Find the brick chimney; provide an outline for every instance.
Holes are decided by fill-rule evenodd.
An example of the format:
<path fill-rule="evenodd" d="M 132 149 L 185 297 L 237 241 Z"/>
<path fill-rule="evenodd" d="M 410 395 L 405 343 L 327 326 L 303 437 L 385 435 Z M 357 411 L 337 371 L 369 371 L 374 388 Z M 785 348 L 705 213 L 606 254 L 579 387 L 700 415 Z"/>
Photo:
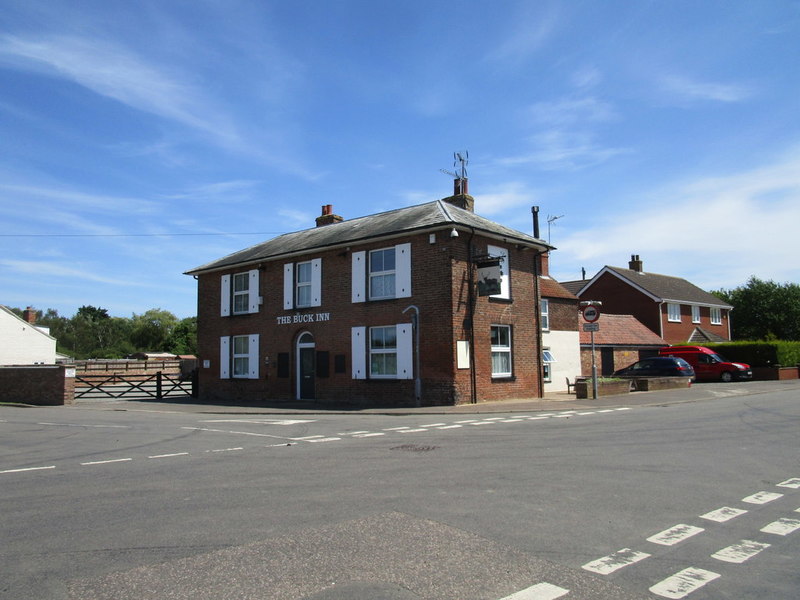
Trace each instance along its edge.
<path fill-rule="evenodd" d="M 32 307 L 28 306 L 23 312 L 23 319 L 27 322 L 32 325 L 36 323 L 37 317 L 37 311 Z"/>
<path fill-rule="evenodd" d="M 474 198 L 468 194 L 468 178 L 456 178 L 454 181 L 454 195 L 441 200 L 447 202 L 453 205 L 471 212 L 474 212 Z"/>
<path fill-rule="evenodd" d="M 316 226 L 319 227 L 332 224 L 341 222 L 344 220 L 341 216 L 333 214 L 333 205 L 329 204 L 325 205 L 322 205 L 322 215 L 316 218 Z"/>
<path fill-rule="evenodd" d="M 643 263 L 640 259 L 639 255 L 631 255 L 631 259 L 629 262 L 629 269 L 635 271 L 639 273 L 643 272 Z"/>

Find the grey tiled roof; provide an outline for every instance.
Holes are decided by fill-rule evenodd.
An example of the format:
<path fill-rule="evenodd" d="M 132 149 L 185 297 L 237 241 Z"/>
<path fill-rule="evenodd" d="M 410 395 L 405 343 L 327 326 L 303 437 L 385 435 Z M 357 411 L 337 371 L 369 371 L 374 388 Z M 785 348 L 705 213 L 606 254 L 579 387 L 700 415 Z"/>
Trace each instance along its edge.
<path fill-rule="evenodd" d="M 551 247 L 542 240 L 499 224 L 441 200 L 362 217 L 282 235 L 205 264 L 186 272 L 192 274 L 263 260 L 269 260 L 301 252 L 312 251 L 353 243 L 362 242 L 387 236 L 445 227 L 473 228 L 478 232 L 502 237 L 514 242 L 546 249 Z"/>
<path fill-rule="evenodd" d="M 623 279 L 640 288 L 663 301 L 671 300 L 688 303 L 701 304 L 724 308 L 733 308 L 732 306 L 684 279 L 676 277 L 638 271 L 622 268 L 608 266 L 604 268 L 614 273 Z"/>

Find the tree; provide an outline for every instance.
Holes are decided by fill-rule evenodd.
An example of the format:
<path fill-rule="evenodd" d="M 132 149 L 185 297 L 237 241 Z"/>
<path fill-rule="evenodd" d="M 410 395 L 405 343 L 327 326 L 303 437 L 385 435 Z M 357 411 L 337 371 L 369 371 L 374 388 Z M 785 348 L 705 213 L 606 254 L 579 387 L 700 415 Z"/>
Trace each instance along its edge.
<path fill-rule="evenodd" d="M 773 281 L 764 281 L 752 276 L 745 285 L 731 290 L 719 290 L 711 293 L 735 307 L 732 313 L 732 338 L 737 339 L 762 340 L 800 340 L 800 285 L 792 283 L 778 284 Z"/>
<path fill-rule="evenodd" d="M 140 315 L 133 314 L 130 340 L 137 350 L 148 352 L 159 351 L 167 351 L 168 342 L 172 335 L 174 330 L 178 323 L 178 319 L 171 312 L 159 309 L 151 309 Z"/>
<path fill-rule="evenodd" d="M 180 321 L 175 327 L 167 341 L 165 350 L 178 355 L 197 355 L 197 317 L 190 317 Z"/>

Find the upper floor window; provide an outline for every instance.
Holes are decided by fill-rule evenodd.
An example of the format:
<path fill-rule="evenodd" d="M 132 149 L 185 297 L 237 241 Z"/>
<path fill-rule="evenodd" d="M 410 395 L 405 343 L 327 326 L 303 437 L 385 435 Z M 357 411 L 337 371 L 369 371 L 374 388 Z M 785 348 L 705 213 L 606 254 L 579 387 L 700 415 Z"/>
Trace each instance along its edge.
<path fill-rule="evenodd" d="M 321 306 L 321 281 L 322 259 L 317 258 L 309 261 L 294 263 L 288 263 L 284 265 L 284 310 Z"/>
<path fill-rule="evenodd" d="M 371 251 L 369 255 L 369 299 L 395 298 L 395 270 L 396 266 L 395 259 L 395 247 L 384 249 Z"/>
<path fill-rule="evenodd" d="M 668 322 L 680 322 L 681 318 L 680 305 L 673 303 L 667 303 Z"/>
<path fill-rule="evenodd" d="M 224 275 L 221 278 L 220 315 L 225 316 L 253 313 L 259 312 L 259 272 L 257 268 L 249 271 L 239 273 Z"/>
<path fill-rule="evenodd" d="M 491 344 L 491 355 L 492 377 L 510 377 L 512 374 L 512 366 L 511 327 L 507 325 L 492 325 L 490 330 Z"/>
<path fill-rule="evenodd" d="M 700 311 L 700 307 L 695 305 L 691 305 L 692 315 L 692 323 L 700 323 L 701 321 Z"/>
<path fill-rule="evenodd" d="M 713 306 L 710 310 L 710 320 L 711 324 L 716 325 L 722 325 L 722 310 L 719 308 L 713 308 Z"/>
<path fill-rule="evenodd" d="M 549 330 L 549 299 L 541 299 L 541 330 Z"/>
<path fill-rule="evenodd" d="M 510 299 L 510 270 L 508 250 L 505 248 L 488 245 L 487 248 L 487 255 L 500 258 L 501 279 L 500 280 L 500 293 L 490 296 L 491 298 Z"/>
<path fill-rule="evenodd" d="M 411 297 L 411 243 L 403 243 L 391 247 L 368 251 L 360 251 L 352 253 L 352 302 L 363 302 L 367 300 L 378 300 L 407 297 Z"/>

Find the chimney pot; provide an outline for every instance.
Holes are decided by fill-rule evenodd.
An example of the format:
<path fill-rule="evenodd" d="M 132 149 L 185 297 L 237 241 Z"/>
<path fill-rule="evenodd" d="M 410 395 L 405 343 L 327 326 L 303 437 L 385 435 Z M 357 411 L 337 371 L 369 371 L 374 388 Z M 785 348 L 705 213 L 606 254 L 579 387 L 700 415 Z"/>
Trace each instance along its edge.
<path fill-rule="evenodd" d="M 37 319 L 36 310 L 32 307 L 28 306 L 23 312 L 23 319 L 30 324 L 34 324 Z"/>
<path fill-rule="evenodd" d="M 631 255 L 631 259 L 629 262 L 629 269 L 641 273 L 643 270 L 643 261 L 641 261 L 639 255 Z"/>

